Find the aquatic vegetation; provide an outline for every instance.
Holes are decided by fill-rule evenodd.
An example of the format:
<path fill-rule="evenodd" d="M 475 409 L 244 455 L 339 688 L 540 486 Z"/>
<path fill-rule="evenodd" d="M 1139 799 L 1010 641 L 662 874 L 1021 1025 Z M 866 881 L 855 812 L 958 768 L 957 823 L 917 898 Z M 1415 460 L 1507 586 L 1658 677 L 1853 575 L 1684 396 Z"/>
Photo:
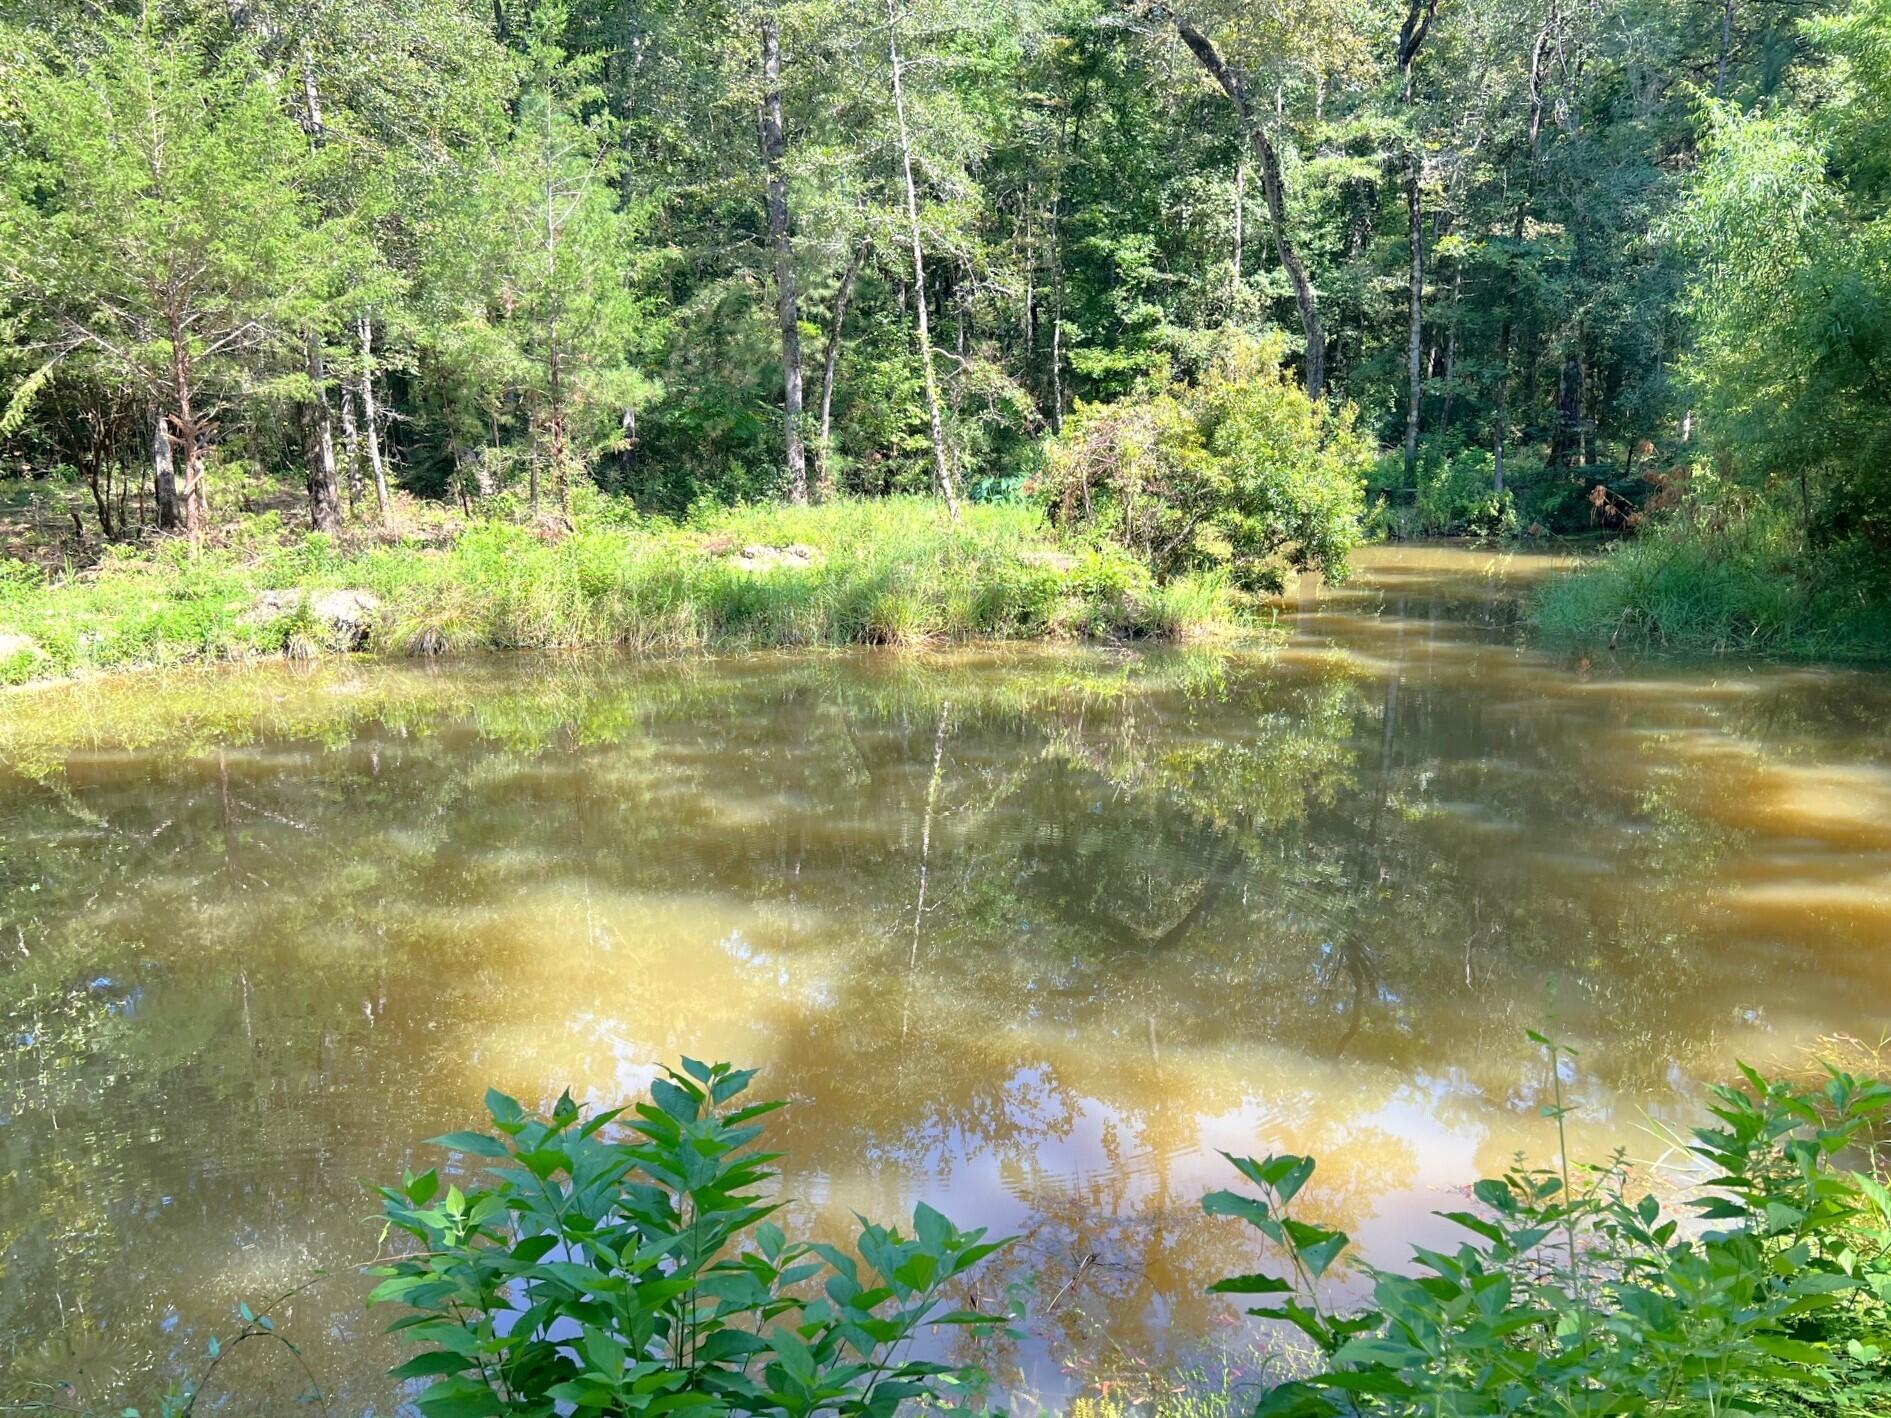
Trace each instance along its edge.
<path fill-rule="evenodd" d="M 1557 1126 L 1557 1165 L 1525 1166 L 1476 1184 L 1474 1206 L 1441 1214 L 1470 1237 L 1453 1251 L 1416 1248 L 1408 1269 L 1352 1265 L 1346 1233 L 1306 1218 L 1300 1202 L 1317 1165 L 1311 1156 L 1228 1157 L 1248 1188 L 1208 1193 L 1203 1213 L 1246 1222 L 1284 1265 L 1216 1281 L 1210 1291 L 1250 1301 L 1271 1335 L 1242 1362 L 1197 1363 L 1168 1375 L 1138 1361 L 1070 1401 L 1067 1418 L 1407 1418 L 1512 1414 L 1881 1414 L 1891 1392 L 1891 1202 L 1870 1137 L 1891 1106 L 1891 1083 L 1830 1068 L 1818 1088 L 1771 1081 L 1751 1069 L 1715 1092 L 1715 1126 L 1698 1128 L 1686 1150 L 1703 1180 L 1685 1204 L 1693 1220 L 1652 1195 L 1632 1196 L 1624 1158 L 1577 1166 L 1566 1153 L 1565 1049 L 1535 1033 L 1548 1058 L 1545 1116 Z M 588 1115 L 566 1095 L 542 1118 L 496 1090 L 486 1095 L 491 1128 L 439 1136 L 456 1177 L 476 1168 L 490 1180 L 460 1186 L 432 1168 L 379 1189 L 387 1231 L 409 1247 L 371 1265 L 371 1304 L 405 1308 L 390 1328 L 420 1350 L 393 1373 L 421 1385 L 414 1406 L 427 1418 L 492 1418 L 553 1412 L 891 1415 L 907 1404 L 961 1406 L 988 1383 L 977 1366 L 913 1357 L 921 1333 L 949 1328 L 991 1335 L 1030 1318 L 1028 1286 L 1000 1306 L 971 1272 L 1010 1243 L 961 1229 L 920 1203 L 909 1235 L 864 1220 L 851 1248 L 790 1239 L 779 1226 L 761 1120 L 782 1105 L 742 1102 L 754 1073 L 685 1059 L 653 1080 L 646 1101 Z M 207 1340 L 205 1367 L 161 1401 L 163 1418 L 191 1415 L 223 1357 L 242 1342 L 274 1340 L 303 1362 L 265 1308 L 242 1306 L 231 1338 Z M 1333 1305 L 1334 1279 L 1350 1269 L 1371 1285 L 1369 1301 Z"/>
<path fill-rule="evenodd" d="M 1782 659 L 1881 661 L 1891 657 L 1891 593 L 1878 560 L 1863 546 L 1808 547 L 1787 516 L 1759 504 L 1740 510 L 1714 509 L 1711 516 L 1678 519 L 1653 526 L 1634 539 L 1616 544 L 1569 576 L 1546 584 L 1531 609 L 1536 627 L 1550 640 L 1587 647 L 1653 648 L 1699 654 L 1743 654 Z"/>

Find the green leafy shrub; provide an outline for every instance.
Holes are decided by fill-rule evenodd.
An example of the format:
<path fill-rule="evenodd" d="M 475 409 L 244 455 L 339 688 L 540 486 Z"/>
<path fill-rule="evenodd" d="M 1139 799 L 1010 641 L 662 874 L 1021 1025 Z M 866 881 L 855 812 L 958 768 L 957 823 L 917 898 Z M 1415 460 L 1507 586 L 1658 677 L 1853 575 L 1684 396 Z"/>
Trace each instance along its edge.
<path fill-rule="evenodd" d="M 1294 1325 L 1315 1347 L 1313 1372 L 1272 1388 L 1253 1411 L 1267 1415 L 1435 1415 L 1676 1413 L 1884 1413 L 1891 1399 L 1891 1193 L 1879 1181 L 1869 1143 L 1891 1107 L 1891 1085 L 1833 1070 L 1817 1092 L 1770 1081 L 1743 1067 L 1743 1084 L 1715 1089 L 1715 1127 L 1699 1129 L 1689 1149 L 1710 1178 L 1696 1207 L 1701 1222 L 1682 1222 L 1652 1196 L 1630 1199 L 1623 1159 L 1587 1168 L 1517 1168 L 1474 1188 L 1480 1209 L 1443 1213 L 1471 1237 L 1453 1252 L 1416 1249 L 1414 1274 L 1357 1266 L 1372 1288 L 1369 1305 L 1335 1311 L 1318 1300 L 1318 1281 L 1343 1262 L 1349 1239 L 1297 1215 L 1293 1204 L 1315 1167 L 1307 1157 L 1230 1158 L 1255 1192 L 1217 1191 L 1203 1202 L 1208 1214 L 1240 1217 L 1267 1238 L 1286 1262 L 1286 1274 L 1258 1273 L 1221 1281 L 1214 1290 L 1264 1298 L 1252 1312 Z M 1533 1034 L 1549 1053 L 1552 1101 L 1542 1110 L 1562 1128 L 1561 1067 L 1571 1052 Z"/>
<path fill-rule="evenodd" d="M 1510 491 L 1495 492 L 1492 454 L 1482 449 L 1465 449 L 1446 457 L 1423 460 L 1419 466 L 1416 505 L 1420 527 L 1426 534 L 1495 537 L 1513 535 L 1517 529 L 1517 514 Z"/>
<path fill-rule="evenodd" d="M 1355 429 L 1353 409 L 1311 400 L 1282 369 L 1280 342 L 1236 337 L 1226 340 L 1198 381 L 1155 386 L 1115 402 L 1079 405 L 1048 449 L 1040 489 L 1063 524 L 1092 530 L 1127 547 L 1162 580 L 1192 571 L 1226 568 L 1243 587 L 1276 587 L 1285 569 L 1315 569 L 1337 579 L 1345 574 L 1347 555 L 1359 540 L 1364 477 L 1373 460 L 1370 442 Z"/>
<path fill-rule="evenodd" d="M 853 1255 L 827 1244 L 791 1241 L 771 1218 L 781 1204 L 764 1198 L 774 1154 L 757 1150 L 762 1119 L 781 1104 L 741 1102 L 753 1074 L 686 1060 L 651 1084 L 649 1101 L 587 1117 L 566 1095 L 545 1120 L 495 1091 L 486 1097 L 494 1131 L 450 1134 L 434 1141 L 482 1164 L 491 1182 L 461 1190 L 431 1170 L 380 1190 L 387 1225 L 418 1243 L 415 1253 L 382 1266 L 369 1303 L 399 1303 L 412 1311 L 394 1323 L 421 1351 L 394 1373 L 429 1381 L 416 1406 L 428 1418 L 483 1418 L 487 1415 L 834 1414 L 887 1418 L 905 1401 L 940 1402 L 966 1393 L 980 1379 L 976 1372 L 910 1357 L 922 1327 L 993 1325 L 994 1317 L 956 1306 L 947 1298 L 957 1279 L 1006 1243 L 961 1230 L 923 1203 L 915 1209 L 912 1235 L 864 1222 Z"/>

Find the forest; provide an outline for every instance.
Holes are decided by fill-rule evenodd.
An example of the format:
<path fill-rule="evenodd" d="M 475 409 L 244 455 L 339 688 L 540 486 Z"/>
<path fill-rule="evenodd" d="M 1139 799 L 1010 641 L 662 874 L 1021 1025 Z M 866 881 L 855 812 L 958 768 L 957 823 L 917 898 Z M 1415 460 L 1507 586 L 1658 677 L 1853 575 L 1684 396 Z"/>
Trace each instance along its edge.
<path fill-rule="evenodd" d="M 1891 1413 L 1891 72 L 1889 0 L 11 0 L 0 6 L 0 1413 L 874 1418 L 945 1409 L 1056 1418 L 1398 1418 Z"/>
<path fill-rule="evenodd" d="M 1292 569 L 1338 570 L 1360 536 L 1644 537 L 1545 604 L 1539 617 L 1578 634 L 1602 624 L 1757 648 L 1862 654 L 1883 646 L 1891 332 L 1890 7 L 1783 0 L 1306 0 L 1286 9 L 1128 0 L 401 4 L 388 0 L 146 0 L 141 6 L 29 2 L 8 20 L 0 80 L 0 359 L 10 596 L 29 601 L 34 563 L 85 562 L 175 533 L 194 548 L 245 516 L 276 511 L 283 533 L 451 539 L 464 518 L 575 527 L 586 515 L 675 519 L 730 505 L 927 495 L 944 504 L 1028 503 L 1064 534 L 1116 543 L 1160 580 L 1206 570 L 1264 590 Z"/>

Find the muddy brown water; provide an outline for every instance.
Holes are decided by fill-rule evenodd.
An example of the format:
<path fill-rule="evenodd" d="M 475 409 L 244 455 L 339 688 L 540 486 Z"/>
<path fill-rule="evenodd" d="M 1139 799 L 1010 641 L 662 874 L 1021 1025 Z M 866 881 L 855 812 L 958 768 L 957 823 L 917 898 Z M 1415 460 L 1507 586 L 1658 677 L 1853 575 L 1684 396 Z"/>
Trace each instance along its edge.
<path fill-rule="evenodd" d="M 1432 1213 L 1520 1150 L 1552 1156 L 1535 1027 L 1574 1045 L 1575 1144 L 1657 1163 L 1736 1059 L 1789 1065 L 1826 1034 L 1876 1040 L 1891 1020 L 1891 676 L 1880 673 L 1576 658 L 1527 648 L 1518 599 L 1558 562 L 1455 548 L 1374 550 L 1347 587 L 1301 586 L 1280 647 L 1137 651 L 1025 647 L 923 653 L 763 654 L 662 662 L 539 658 L 158 674 L 0 696 L 0 1396 L 146 1402 L 236 1307 L 332 1269 L 285 1317 L 337 1414 L 396 1413 L 410 1396 L 382 1374 L 403 1356 L 347 1267 L 377 1244 L 362 1183 L 435 1161 L 419 1139 L 474 1122 L 489 1084 L 545 1106 L 565 1087 L 590 1106 L 616 1104 L 682 1052 L 760 1067 L 759 1091 L 793 1100 L 775 1131 L 795 1225 L 837 1235 L 855 1210 L 891 1221 L 919 1200 L 1021 1239 L 984 1287 L 1037 1286 L 1028 1337 L 983 1352 L 1012 1403 L 1052 1402 L 1098 1377 L 1135 1387 L 1143 1364 L 1241 1363 L 1254 1333 L 1204 1286 L 1252 1259 L 1234 1223 L 1201 1216 L 1200 1195 L 1233 1178 L 1218 1151 L 1317 1153 L 1304 1205 L 1384 1262 L 1451 1234 Z M 226 1412 L 286 1412 L 307 1381 L 258 1345 L 222 1366 Z"/>

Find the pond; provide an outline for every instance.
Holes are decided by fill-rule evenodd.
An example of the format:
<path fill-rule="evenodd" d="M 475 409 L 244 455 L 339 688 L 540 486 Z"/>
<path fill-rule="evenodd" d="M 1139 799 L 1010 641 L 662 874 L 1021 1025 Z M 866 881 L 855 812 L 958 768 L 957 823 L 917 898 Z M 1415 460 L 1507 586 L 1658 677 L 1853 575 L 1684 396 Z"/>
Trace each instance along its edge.
<path fill-rule="evenodd" d="M 184 672 L 18 692 L 0 700 L 0 1267 L 0 1398 L 71 1380 L 80 1399 L 145 1398 L 243 1301 L 336 1271 L 291 1304 L 288 1325 L 339 1414 L 399 1412 L 398 1349 L 347 1268 L 378 1244 L 364 1182 L 435 1161 L 420 1139 L 474 1122 L 488 1084 L 545 1106 L 567 1087 L 586 1105 L 614 1105 L 681 1053 L 760 1067 L 762 1092 L 792 1100 L 775 1132 L 796 1224 L 838 1234 L 854 1210 L 891 1221 L 925 1198 L 955 1218 L 1022 1237 L 989 1289 L 1035 1282 L 1038 1314 L 1025 1341 L 992 1355 L 1012 1402 L 1051 1401 L 1092 1377 L 1246 1343 L 1246 1322 L 1203 1288 L 1245 1261 L 1233 1223 L 1201 1216 L 1200 1195 L 1232 1177 L 1218 1152 L 1308 1151 L 1322 1159 L 1304 1204 L 1386 1262 L 1451 1233 L 1432 1213 L 1522 1149 L 1552 1155 L 1536 1027 L 1577 1047 L 1575 1145 L 1655 1161 L 1736 1059 L 1791 1065 L 1824 1034 L 1877 1039 L 1891 1016 L 1891 675 L 1548 656 L 1522 643 L 1518 599 L 1555 561 L 1456 548 L 1374 550 L 1345 588 L 1303 587 L 1279 646 L 1149 651 L 999 646 L 928 653 L 761 654 L 672 661 L 512 659 Z M 222 1369 L 240 1412 L 283 1412 L 306 1382 L 277 1356 L 245 1350 Z"/>

